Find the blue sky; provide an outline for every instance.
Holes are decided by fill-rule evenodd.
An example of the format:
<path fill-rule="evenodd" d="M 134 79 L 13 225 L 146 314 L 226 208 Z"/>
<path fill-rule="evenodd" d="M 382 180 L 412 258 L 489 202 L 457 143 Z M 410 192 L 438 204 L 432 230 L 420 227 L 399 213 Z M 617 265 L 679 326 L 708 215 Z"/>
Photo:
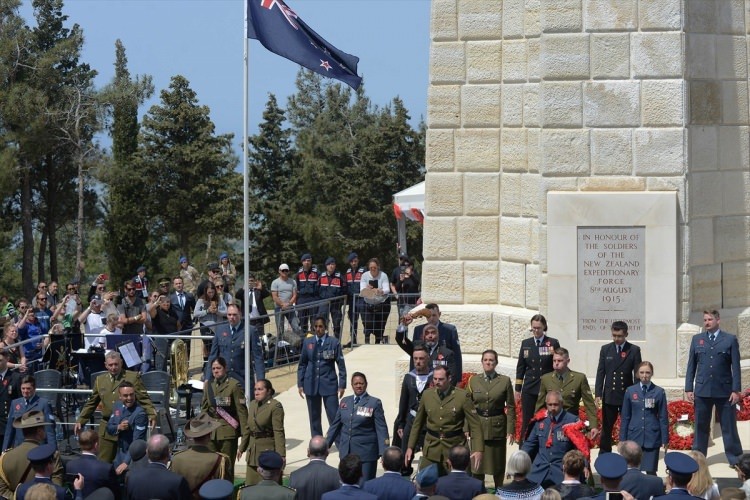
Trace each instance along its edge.
<path fill-rule="evenodd" d="M 131 74 L 148 74 L 153 75 L 156 93 L 145 109 L 158 102 L 160 91 L 168 86 L 171 75 L 181 74 L 189 80 L 201 103 L 209 107 L 218 133 L 235 133 L 235 145 L 241 144 L 242 122 L 244 0 L 65 0 L 64 12 L 69 16 L 69 26 L 76 22 L 84 29 L 85 43 L 82 59 L 98 71 L 97 86 L 103 86 L 113 77 L 114 43 L 119 37 L 125 45 Z M 287 4 L 309 25 L 331 44 L 360 58 L 358 69 L 364 79 L 365 91 L 375 105 L 386 105 L 394 96 L 401 96 L 415 125 L 426 112 L 429 52 L 429 0 L 287 0 Z M 282 106 L 293 91 L 298 65 L 266 51 L 256 40 L 250 40 L 250 135 L 256 131 L 269 93 L 273 91 Z M 32 23 L 31 0 L 24 0 L 22 14 Z"/>

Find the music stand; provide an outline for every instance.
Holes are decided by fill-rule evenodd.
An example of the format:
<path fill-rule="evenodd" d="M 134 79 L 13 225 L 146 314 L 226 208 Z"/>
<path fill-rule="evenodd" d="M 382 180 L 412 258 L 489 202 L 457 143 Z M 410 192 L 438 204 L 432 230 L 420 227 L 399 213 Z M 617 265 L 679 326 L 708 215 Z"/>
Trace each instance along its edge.
<path fill-rule="evenodd" d="M 140 364 L 142 357 L 142 336 L 137 334 L 119 334 L 115 335 L 108 335 L 105 337 L 107 350 L 116 350 L 122 354 L 124 359 L 132 357 L 123 351 L 129 348 L 128 344 L 133 344 L 136 352 L 131 354 L 137 354 L 137 363 L 126 363 L 126 366 L 131 369 Z"/>

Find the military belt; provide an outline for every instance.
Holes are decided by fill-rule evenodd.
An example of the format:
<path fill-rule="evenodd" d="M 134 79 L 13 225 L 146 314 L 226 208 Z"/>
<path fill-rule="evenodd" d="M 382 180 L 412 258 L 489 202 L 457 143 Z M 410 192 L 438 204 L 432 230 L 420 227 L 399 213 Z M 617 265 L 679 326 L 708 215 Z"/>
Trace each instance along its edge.
<path fill-rule="evenodd" d="M 254 432 L 250 433 L 252 434 L 254 438 L 267 438 L 274 437 L 274 432 L 272 431 L 265 431 L 263 432 Z"/>
<path fill-rule="evenodd" d="M 438 432 L 427 429 L 426 433 L 432 436 L 440 439 L 456 437 L 461 436 L 464 434 L 462 430 L 447 432 Z"/>
<path fill-rule="evenodd" d="M 492 417 L 496 416 L 503 415 L 505 414 L 504 410 L 491 409 L 487 409 L 483 410 L 477 409 L 477 414 L 482 417 Z"/>

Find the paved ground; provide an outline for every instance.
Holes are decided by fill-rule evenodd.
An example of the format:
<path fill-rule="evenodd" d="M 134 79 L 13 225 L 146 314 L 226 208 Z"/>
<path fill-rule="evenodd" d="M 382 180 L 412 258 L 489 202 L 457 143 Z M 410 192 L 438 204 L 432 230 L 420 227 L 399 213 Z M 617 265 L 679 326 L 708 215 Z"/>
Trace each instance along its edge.
<path fill-rule="evenodd" d="M 397 345 L 367 345 L 358 347 L 346 353 L 345 358 L 349 375 L 357 370 L 366 374 L 369 383 L 368 392 L 382 400 L 385 410 L 386 420 L 390 430 L 397 413 L 397 371 L 395 367 L 396 361 L 400 359 L 408 359 Z M 298 394 L 296 387 L 296 365 L 272 369 L 268 375 L 277 391 L 277 399 L 284 405 L 287 446 L 287 466 L 285 470 L 286 475 L 307 463 L 306 448 L 310 435 L 306 403 Z M 736 474 L 727 464 L 724 454 L 722 441 L 717 427 L 714 444 L 708 449 L 708 460 L 711 473 L 721 486 L 737 483 Z M 750 422 L 739 422 L 739 436 L 745 445 L 750 447 Z M 335 448 L 328 460 L 329 464 L 337 466 L 339 458 Z M 244 463 L 235 469 L 244 474 Z M 510 446 L 508 455 L 517 449 L 517 446 Z M 323 416 L 323 428 L 327 429 L 327 421 Z M 596 459 L 597 451 L 593 450 L 592 459 Z M 660 476 L 664 475 L 662 466 Z M 347 389 L 347 396 L 352 391 Z"/>

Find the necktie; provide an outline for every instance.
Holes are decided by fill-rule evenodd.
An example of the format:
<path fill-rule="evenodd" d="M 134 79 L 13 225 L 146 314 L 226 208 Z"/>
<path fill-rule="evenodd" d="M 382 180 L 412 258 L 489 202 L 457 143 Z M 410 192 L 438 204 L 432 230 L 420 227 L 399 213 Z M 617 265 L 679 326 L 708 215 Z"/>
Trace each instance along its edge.
<path fill-rule="evenodd" d="M 537 347 L 541 347 L 541 341 L 542 343 L 541 339 L 537 339 L 536 341 Z"/>
<path fill-rule="evenodd" d="M 360 400 L 360 395 L 359 397 L 358 395 L 354 397 L 354 405 L 355 405 L 359 404 Z"/>
<path fill-rule="evenodd" d="M 25 404 L 27 408 L 29 404 L 29 400 L 27 399 L 25 399 Z"/>
<path fill-rule="evenodd" d="M 317 345 L 319 349 L 322 348 L 323 344 L 323 341 L 320 337 L 317 341 Z"/>
<path fill-rule="evenodd" d="M 622 350 L 622 346 L 618 345 L 616 347 L 617 353 L 618 355 L 621 354 Z"/>
<path fill-rule="evenodd" d="M 564 378 L 563 375 L 558 375 L 558 378 L 560 382 L 563 382 Z"/>
<path fill-rule="evenodd" d="M 554 427 L 555 429 L 556 423 L 554 417 L 550 418 L 550 429 L 547 440 L 545 444 L 548 449 L 552 446 Z"/>
<path fill-rule="evenodd" d="M 709 337 L 711 342 L 714 342 L 716 337 L 714 333 L 711 333 Z"/>
<path fill-rule="evenodd" d="M 642 388 L 644 395 L 647 391 L 648 386 L 646 385 L 642 385 Z"/>
<path fill-rule="evenodd" d="M 181 292 L 178 296 L 180 307 L 184 309 L 184 296 Z"/>
<path fill-rule="evenodd" d="M 230 331 L 232 336 L 234 336 L 236 332 L 236 331 L 234 326 L 230 326 Z"/>

